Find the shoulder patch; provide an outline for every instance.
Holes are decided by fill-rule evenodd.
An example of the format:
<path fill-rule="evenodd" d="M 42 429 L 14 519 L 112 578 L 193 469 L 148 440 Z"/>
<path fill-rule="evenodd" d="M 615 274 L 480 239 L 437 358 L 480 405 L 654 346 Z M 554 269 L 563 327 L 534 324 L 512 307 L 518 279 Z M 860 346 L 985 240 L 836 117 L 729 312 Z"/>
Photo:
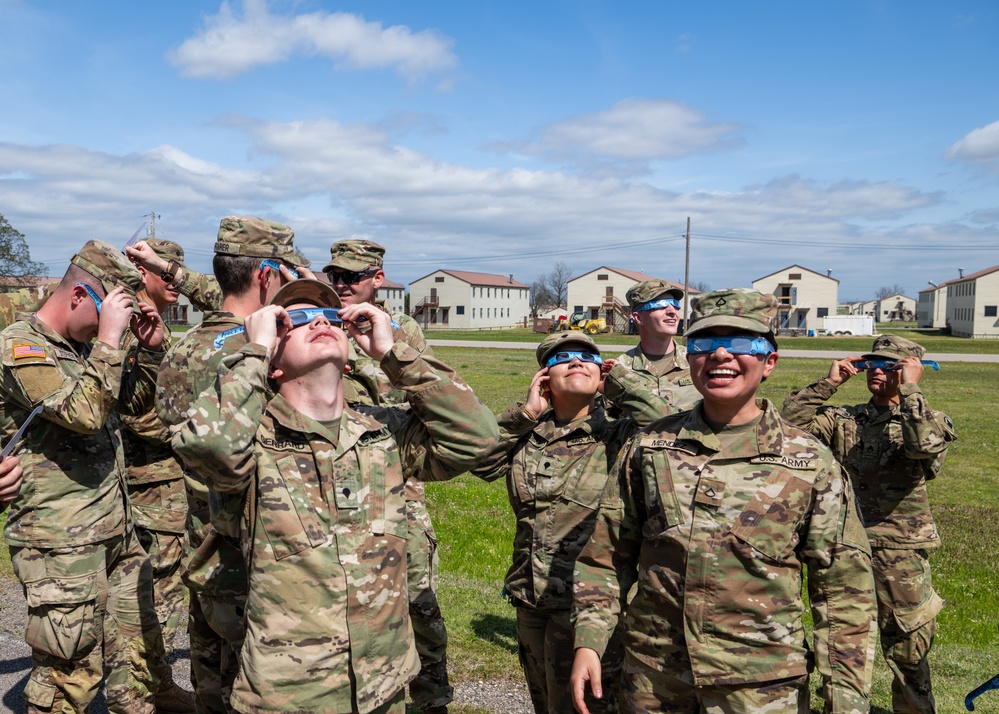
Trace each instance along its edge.
<path fill-rule="evenodd" d="M 766 455 L 760 455 L 751 459 L 751 463 L 777 464 L 790 469 L 799 470 L 814 470 L 818 468 L 819 460 L 813 457 L 806 457 L 795 455 L 782 455 L 778 456 Z"/>
<path fill-rule="evenodd" d="M 13 358 L 16 360 L 27 358 L 45 359 L 47 354 L 44 346 L 33 344 L 15 344 L 13 347 Z"/>

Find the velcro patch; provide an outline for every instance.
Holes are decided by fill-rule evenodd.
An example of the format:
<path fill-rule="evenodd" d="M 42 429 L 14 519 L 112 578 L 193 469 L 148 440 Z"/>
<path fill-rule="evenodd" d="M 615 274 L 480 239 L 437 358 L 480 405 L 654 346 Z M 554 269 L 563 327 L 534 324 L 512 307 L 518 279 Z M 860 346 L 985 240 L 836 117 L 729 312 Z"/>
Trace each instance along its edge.
<path fill-rule="evenodd" d="M 13 356 L 15 360 L 26 358 L 30 358 L 45 359 L 47 355 L 45 348 L 41 345 L 25 344 L 13 345 Z"/>
<path fill-rule="evenodd" d="M 696 447 L 692 444 L 683 440 L 675 440 L 652 436 L 643 436 L 639 442 L 639 446 L 643 448 L 660 449 L 674 449 L 683 451 L 689 453 L 696 453 Z"/>

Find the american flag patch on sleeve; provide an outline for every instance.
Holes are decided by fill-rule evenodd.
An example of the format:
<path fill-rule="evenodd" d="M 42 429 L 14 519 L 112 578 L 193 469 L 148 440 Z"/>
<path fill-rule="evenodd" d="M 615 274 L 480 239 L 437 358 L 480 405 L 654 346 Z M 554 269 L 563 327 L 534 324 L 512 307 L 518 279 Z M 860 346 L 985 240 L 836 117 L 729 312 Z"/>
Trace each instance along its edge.
<path fill-rule="evenodd" d="M 46 352 L 44 347 L 40 345 L 15 345 L 13 348 L 13 355 L 14 359 L 28 358 L 31 357 L 44 359 L 46 356 Z"/>

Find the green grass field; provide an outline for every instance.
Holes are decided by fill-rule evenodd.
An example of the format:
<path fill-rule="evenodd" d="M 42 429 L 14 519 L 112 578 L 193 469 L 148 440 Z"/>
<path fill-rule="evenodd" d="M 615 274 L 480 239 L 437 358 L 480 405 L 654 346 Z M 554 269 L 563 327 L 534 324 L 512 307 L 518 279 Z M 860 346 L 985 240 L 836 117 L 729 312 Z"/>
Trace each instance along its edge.
<path fill-rule="evenodd" d="M 947 363 L 940 372 L 927 371 L 922 384 L 933 406 L 948 413 L 956 423 L 959 439 L 952 448 L 941 477 L 930 484 L 930 495 L 944 544 L 932 556 L 935 586 L 948 603 L 938 619 L 938 638 L 931 657 L 940 712 L 964 712 L 964 694 L 999 671 L 999 579 L 992 559 L 999 550 L 999 437 L 988 405 L 999 403 L 999 364 Z M 449 662 L 456 682 L 478 679 L 522 679 L 517 657 L 513 609 L 499 596 L 512 548 L 513 522 L 503 483 L 486 484 L 466 475 L 448 483 L 427 485 L 428 502 L 441 545 L 441 601 L 451 639 Z M 531 351 L 437 347 L 434 353 L 457 369 L 485 402 L 497 413 L 522 397 L 537 366 Z M 763 395 L 779 403 L 790 392 L 825 374 L 829 365 L 823 360 L 781 359 L 773 376 L 763 385 Z M 875 668 L 874 713 L 890 713 L 890 674 L 880 659 Z M 863 379 L 853 379 L 835 396 L 836 403 L 858 403 L 868 399 Z M 978 700 L 977 712 L 999 712 L 999 692 L 988 693 Z M 2 549 L 0 572 L 11 573 L 6 549 Z M 830 338 L 818 342 L 844 343 L 851 338 Z M 481 333 L 499 339 L 497 333 Z M 792 348 L 789 339 L 781 347 Z M 476 710 L 453 708 L 456 712 Z"/>
<path fill-rule="evenodd" d="M 930 493 L 943 544 L 932 556 L 935 586 L 948 603 L 938 620 L 938 635 L 931 658 L 939 711 L 964 712 L 964 696 L 974 687 L 999 672 L 999 600 L 996 596 L 998 581 L 992 558 L 999 550 L 999 441 L 988 406 L 999 401 L 999 364 L 948 363 L 938 372 L 927 372 L 922 384 L 934 407 L 949 413 L 958 428 L 959 440 L 952 447 L 942 475 L 930 485 Z M 499 597 L 512 546 L 513 523 L 503 483 L 484 484 L 466 475 L 449 483 L 428 485 L 428 499 L 441 546 L 441 599 L 452 642 L 450 663 L 456 679 L 522 678 L 516 656 L 513 610 Z M 537 366 L 530 351 L 492 350 L 485 354 L 472 349 L 437 347 L 435 353 L 457 369 L 491 408 L 498 412 L 522 397 Z M 829 366 L 825 360 L 783 359 L 763 388 L 763 395 L 778 403 L 792 391 L 825 374 Z M 874 712 L 890 713 L 890 673 L 880 658 L 875 669 Z M 860 403 L 869 396 L 862 378 L 848 381 L 835 397 L 836 403 Z M 980 697 L 975 711 L 999 712 L 999 691 Z"/>
<path fill-rule="evenodd" d="M 984 354 L 999 354 L 999 340 L 973 340 L 941 335 L 935 331 L 904 328 L 897 325 L 878 324 L 879 333 L 900 335 L 920 343 L 931 353 Z M 844 355 L 862 353 L 870 348 L 872 337 L 824 336 L 820 337 L 780 338 L 781 350 L 815 350 L 840 352 Z M 517 328 L 513 329 L 470 331 L 444 330 L 430 330 L 425 333 L 429 340 L 452 340 L 538 343 L 544 336 L 529 329 Z M 600 344 L 619 345 L 628 348 L 637 344 L 637 336 L 618 333 L 605 333 L 592 336 Z"/>

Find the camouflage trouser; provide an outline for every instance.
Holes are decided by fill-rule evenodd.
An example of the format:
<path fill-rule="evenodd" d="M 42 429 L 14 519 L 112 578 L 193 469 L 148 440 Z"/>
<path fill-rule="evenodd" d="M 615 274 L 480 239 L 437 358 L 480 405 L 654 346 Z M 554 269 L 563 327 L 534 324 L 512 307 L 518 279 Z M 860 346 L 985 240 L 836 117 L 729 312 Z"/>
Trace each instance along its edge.
<path fill-rule="evenodd" d="M 229 703 L 235 678 L 238 672 L 239 652 L 242 646 L 244 631 L 243 615 L 245 611 L 245 598 L 220 597 L 204 592 L 192 592 L 190 599 L 189 633 L 190 641 L 191 679 L 195 694 L 196 710 L 199 714 L 228 714 L 232 711 Z"/>
<path fill-rule="evenodd" d="M 152 481 L 127 480 L 127 491 L 133 514 L 137 536 L 149 556 L 153 571 L 153 587 L 157 613 L 163 634 L 165 649 L 168 655 L 172 652 L 175 635 L 188 610 L 184 597 L 186 588 L 182 579 L 183 560 L 187 550 L 187 538 L 184 524 L 188 508 L 184 480 L 179 477 Z"/>
<path fill-rule="evenodd" d="M 173 642 L 182 620 L 187 615 L 188 607 L 185 601 L 186 588 L 182 579 L 182 565 L 184 556 L 186 537 L 181 535 L 137 528 L 137 534 L 141 543 L 149 555 L 152 568 L 154 596 L 157 615 L 163 636 L 165 652 L 169 655 L 173 650 Z"/>
<path fill-rule="evenodd" d="M 632 714 L 657 714 L 661 712 L 676 714 L 758 714 L 762 712 L 785 714 L 810 714 L 810 696 L 807 676 L 759 683 L 732 685 L 695 686 L 690 668 L 679 670 L 657 664 L 653 667 L 646 662 L 635 659 L 631 652 L 626 652 L 620 699 L 620 711 Z"/>
<path fill-rule="evenodd" d="M 520 660 L 536 714 L 574 714 L 571 694 L 570 679 L 573 662 L 573 633 L 569 610 L 537 610 L 516 602 L 517 629 Z M 622 656 L 620 627 L 612 637 L 601 661 L 602 699 L 595 699 L 588 688 L 586 694 L 586 705 L 590 712 L 611 714 L 618 711 L 618 696 Z"/>
<path fill-rule="evenodd" d="M 449 683 L 446 658 L 447 632 L 437 599 L 438 564 L 437 539 L 424 501 L 406 501 L 409 535 L 407 546 L 407 574 L 410 603 L 409 607 L 421 669 L 409 686 L 410 696 L 415 707 L 420 710 L 446 706 L 453 700 L 453 688 Z"/>
<path fill-rule="evenodd" d="M 873 548 L 872 560 L 876 589 L 881 645 L 886 660 L 894 675 L 892 686 L 893 711 L 900 714 L 919 714 L 936 712 L 927 657 L 934 638 L 936 616 L 944 604 L 932 587 L 928 557 L 925 550 Z"/>
<path fill-rule="evenodd" d="M 106 689 L 108 710 L 115 713 L 154 714 L 153 694 L 169 675 L 153 601 L 151 568 L 147 556 L 131 531 L 128 535 L 89 545 L 60 549 L 11 548 L 12 564 L 25 592 L 29 611 L 24 640 L 32 648 L 32 671 L 24 691 L 28 714 L 87 712 L 107 669 Z"/>

